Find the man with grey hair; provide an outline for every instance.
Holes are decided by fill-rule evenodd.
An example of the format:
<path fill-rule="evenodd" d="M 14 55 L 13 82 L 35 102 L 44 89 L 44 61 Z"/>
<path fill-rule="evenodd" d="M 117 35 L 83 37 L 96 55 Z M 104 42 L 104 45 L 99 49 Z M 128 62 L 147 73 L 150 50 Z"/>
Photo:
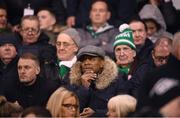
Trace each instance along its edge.
<path fill-rule="evenodd" d="M 180 76 L 179 72 L 180 68 L 180 32 L 177 32 L 174 36 L 171 53 L 168 60 L 167 64 L 164 65 L 160 67 L 153 70 L 153 71 L 148 73 L 145 77 L 142 84 L 141 88 L 139 89 L 138 98 L 138 102 L 137 107 L 140 111 L 141 110 L 146 107 L 152 107 L 153 109 L 155 108 L 159 111 L 161 111 L 162 110 L 160 109 L 165 107 L 161 105 L 161 107 L 156 107 L 156 105 L 153 100 L 152 101 L 150 97 L 147 97 L 152 93 L 150 92 L 155 84 L 156 83 L 160 80 L 164 81 L 164 80 L 168 78 L 168 79 L 175 80 L 179 81 L 180 80 Z M 162 97 L 160 101 L 159 99 L 159 102 L 165 101 L 167 102 L 164 102 L 164 105 L 169 103 L 172 99 L 169 98 L 173 95 L 172 94 L 166 95 L 166 97 Z M 171 114 L 171 116 L 177 117 L 175 112 L 173 113 L 175 114 Z M 161 114 L 170 114 L 168 113 L 170 112 L 166 111 Z M 167 98 L 169 99 L 169 102 L 166 101 Z M 162 85 L 162 86 L 167 87 L 166 85 Z M 179 92 L 179 90 L 176 91 Z M 177 110 L 173 108 L 175 110 L 173 111 Z"/>
<path fill-rule="evenodd" d="M 69 80 L 64 78 L 68 77 L 67 76 L 70 70 L 70 69 L 74 63 L 75 63 L 77 59 L 76 55 L 79 49 L 80 43 L 81 38 L 80 37 L 78 32 L 73 28 L 69 28 L 65 30 L 58 35 L 56 41 L 56 56 L 57 56 L 56 60 L 53 61 L 55 62 L 48 63 L 44 65 L 44 67 L 43 76 L 44 76 L 49 79 L 52 79 L 58 82 L 59 83 L 63 84 L 67 84 L 70 82 L 68 82 Z"/>

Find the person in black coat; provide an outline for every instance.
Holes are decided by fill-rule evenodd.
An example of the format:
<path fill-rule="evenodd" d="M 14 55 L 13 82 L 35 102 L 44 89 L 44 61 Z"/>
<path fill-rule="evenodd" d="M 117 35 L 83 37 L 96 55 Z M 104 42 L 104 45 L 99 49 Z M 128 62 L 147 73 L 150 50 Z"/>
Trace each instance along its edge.
<path fill-rule="evenodd" d="M 1 54 L 0 59 L 0 92 L 3 88 L 2 87 L 4 81 L 11 80 L 13 80 L 18 77 L 17 66 L 18 57 L 16 48 L 17 44 L 16 37 L 12 34 L 1 34 L 0 37 L 0 56 Z"/>
<path fill-rule="evenodd" d="M 18 34 L 17 32 L 18 44 L 18 54 L 21 55 L 26 52 L 30 52 L 34 54 L 39 58 L 41 63 L 43 63 L 47 61 L 49 61 L 55 57 L 55 49 L 52 45 L 48 44 L 49 38 L 49 37 L 42 32 L 41 33 L 38 17 L 33 15 L 27 15 L 22 18 L 20 26 L 20 30 Z"/>
<path fill-rule="evenodd" d="M 155 108 L 159 108 L 158 111 L 160 108 L 160 106 L 163 107 L 162 105 L 168 102 L 166 101 L 171 99 L 170 98 L 175 94 L 169 94 L 168 96 L 157 98 L 158 95 L 156 95 L 156 99 L 152 100 L 151 97 L 147 97 L 150 96 L 152 93 L 149 91 L 153 90 L 153 86 L 160 80 L 164 81 L 164 80 L 173 78 L 171 79 L 177 79 L 178 81 L 180 80 L 180 76 L 179 72 L 180 68 L 180 39 L 179 41 L 180 36 L 180 32 L 178 32 L 174 37 L 172 47 L 171 54 L 168 60 L 167 64 L 164 65 L 160 67 L 153 70 L 146 75 L 143 81 L 142 85 L 139 90 L 138 95 L 137 109 L 140 110 L 148 106 Z M 179 92 L 179 90 L 176 91 Z M 162 99 L 163 98 L 165 99 Z"/>
<path fill-rule="evenodd" d="M 30 0 L 26 1 L 22 0 L 1 0 L 0 3 L 0 5 L 3 5 L 7 7 L 7 12 L 8 16 L 7 16 L 9 21 L 12 26 L 15 26 L 19 24 L 21 19 L 23 16 L 24 9 L 30 7 L 33 11 L 34 9 L 34 14 L 32 15 L 35 15 L 39 10 L 40 9 L 46 7 L 52 9 L 52 10 L 55 14 L 57 18 L 57 21 L 60 22 L 65 22 L 65 9 L 63 5 L 62 0 Z"/>
<path fill-rule="evenodd" d="M 95 46 L 89 45 L 80 49 L 77 55 L 78 60 L 73 66 L 71 69 L 69 77 L 70 79 L 71 88 L 77 95 L 79 97 L 80 103 L 81 116 L 84 117 L 91 117 L 89 116 L 96 117 L 105 117 L 107 112 L 107 104 L 109 99 L 114 96 L 118 94 L 128 93 L 128 91 L 126 91 L 126 81 L 123 77 L 123 74 L 119 73 L 116 65 L 109 57 L 105 56 L 105 52 L 100 48 Z"/>
<path fill-rule="evenodd" d="M 47 79 L 41 78 L 38 76 L 40 72 L 40 67 L 39 62 L 37 57 L 31 53 L 26 53 L 21 56 L 20 57 L 17 68 L 18 70 L 19 79 L 6 81 L 3 85 L 4 87 L 3 91 L 4 92 L 0 93 L 6 97 L 8 101 L 15 102 L 15 101 L 20 104 L 24 108 L 32 106 L 41 106 L 45 107 L 48 100 L 50 96 L 58 87 L 58 85 L 52 81 Z"/>

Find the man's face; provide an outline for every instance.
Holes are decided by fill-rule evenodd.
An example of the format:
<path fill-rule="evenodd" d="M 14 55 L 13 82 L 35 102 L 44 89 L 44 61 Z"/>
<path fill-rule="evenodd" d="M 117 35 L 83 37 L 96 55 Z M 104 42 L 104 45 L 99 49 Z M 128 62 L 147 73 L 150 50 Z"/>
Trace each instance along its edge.
<path fill-rule="evenodd" d="M 139 45 L 143 45 L 144 44 L 147 37 L 147 35 L 144 24 L 143 23 L 138 21 L 133 21 L 135 22 L 131 22 L 129 25 L 133 32 L 133 36 L 134 42 L 136 46 Z"/>
<path fill-rule="evenodd" d="M 60 34 L 59 34 L 57 38 L 56 44 L 57 54 L 58 59 L 62 61 L 66 61 L 70 60 L 75 56 L 77 51 L 78 51 L 78 47 L 77 46 L 74 42 L 72 38 L 71 40 L 71 37 L 66 34 L 62 34 L 64 33 Z"/>
<path fill-rule="evenodd" d="M 7 14 L 6 10 L 2 9 L 0 9 L 0 29 L 6 28 L 7 22 Z"/>
<path fill-rule="evenodd" d="M 16 58 L 14 57 L 18 54 L 17 53 L 16 49 L 14 45 L 10 43 L 6 43 L 6 44 L 0 46 L 0 56 L 2 61 L 5 61 L 5 64 L 7 60 L 8 62 L 12 60 L 14 58 Z"/>
<path fill-rule="evenodd" d="M 116 62 L 118 66 L 126 67 L 134 61 L 134 56 L 135 58 L 136 54 L 135 50 L 131 49 L 129 46 L 125 45 L 118 45 L 117 47 L 116 45 L 115 52 L 115 56 L 117 61 Z"/>
<path fill-rule="evenodd" d="M 22 24 L 22 26 L 20 32 L 21 35 L 23 39 L 23 43 L 26 44 L 31 44 L 37 42 L 40 34 L 39 26 L 39 22 L 37 20 L 33 20 L 25 19 Z"/>
<path fill-rule="evenodd" d="M 38 16 L 40 23 L 40 29 L 44 29 L 48 30 L 49 29 L 54 25 L 56 21 L 54 17 L 50 14 L 51 13 L 46 10 L 41 10 L 43 11 L 38 12 L 37 16 Z"/>
<path fill-rule="evenodd" d="M 160 66 L 167 63 L 168 57 L 170 54 L 171 49 L 171 45 L 169 44 L 167 40 L 163 40 L 159 43 L 160 44 L 156 46 L 153 51 L 152 54 L 153 59 L 156 66 Z"/>
<path fill-rule="evenodd" d="M 90 15 L 91 23 L 95 25 L 97 24 L 98 25 L 104 25 L 110 17 L 110 13 L 107 8 L 107 5 L 103 2 L 97 2 L 93 4 L 92 7 L 91 12 L 90 10 Z"/>
<path fill-rule="evenodd" d="M 97 74 L 101 72 L 103 68 L 104 64 L 104 60 L 102 58 L 98 57 L 91 56 L 85 55 L 79 60 L 82 62 L 81 69 L 82 67 L 82 72 L 84 73 L 90 71 L 91 71 Z"/>
<path fill-rule="evenodd" d="M 30 85 L 34 83 L 36 79 L 38 74 L 39 74 L 40 70 L 40 68 L 37 63 L 33 60 L 29 59 L 24 59 L 20 58 L 18 62 L 18 70 L 19 78 L 20 82 L 26 84 L 26 85 Z"/>

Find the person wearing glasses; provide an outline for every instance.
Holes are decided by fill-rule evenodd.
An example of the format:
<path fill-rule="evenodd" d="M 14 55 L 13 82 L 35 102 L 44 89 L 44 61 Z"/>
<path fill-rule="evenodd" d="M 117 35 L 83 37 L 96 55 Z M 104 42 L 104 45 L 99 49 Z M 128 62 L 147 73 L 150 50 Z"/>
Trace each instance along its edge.
<path fill-rule="evenodd" d="M 76 55 L 79 49 L 80 45 L 81 38 L 80 37 L 78 32 L 73 28 L 69 28 L 65 30 L 58 34 L 55 45 L 56 47 L 56 59 L 50 63 L 46 63 L 43 68 L 43 76 L 49 79 L 52 79 L 58 83 L 62 85 L 66 85 L 69 84 L 69 80 L 68 78 L 69 72 L 72 66 L 76 61 L 77 59 Z"/>
<path fill-rule="evenodd" d="M 52 115 L 52 117 L 73 117 L 71 118 L 79 117 L 79 100 L 75 93 L 74 93 L 63 87 L 61 87 L 57 89 L 50 97 L 47 103 L 46 109 L 47 108 L 49 110 Z"/>
<path fill-rule="evenodd" d="M 25 16 L 21 19 L 20 30 L 17 36 L 19 41 L 18 50 L 18 54 L 21 55 L 26 52 L 30 52 L 36 55 L 40 60 L 43 63 L 50 60 L 54 58 L 55 53 L 55 49 L 52 45 L 48 44 L 49 38 L 48 36 L 41 32 L 40 28 L 40 24 L 37 16 L 30 15 L 26 15 L 28 16 Z"/>
<path fill-rule="evenodd" d="M 156 67 L 166 64 L 168 60 L 169 54 L 170 56 L 170 52 L 172 45 L 172 39 L 169 38 L 165 36 L 163 36 L 157 40 L 154 45 L 154 47 L 152 51 L 152 56 L 154 64 L 155 68 Z"/>

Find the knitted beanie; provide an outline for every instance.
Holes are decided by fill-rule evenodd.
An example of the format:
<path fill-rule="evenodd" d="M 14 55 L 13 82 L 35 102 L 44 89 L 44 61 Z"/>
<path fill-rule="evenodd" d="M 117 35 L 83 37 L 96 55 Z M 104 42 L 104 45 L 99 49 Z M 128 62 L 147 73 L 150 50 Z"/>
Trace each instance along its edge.
<path fill-rule="evenodd" d="M 134 49 L 135 51 L 136 47 L 134 43 L 132 31 L 129 26 L 128 24 L 122 24 L 119 28 L 120 34 L 119 34 L 115 37 L 115 41 L 113 45 L 114 47 L 114 48 L 119 45 L 127 45 L 133 49 Z"/>

